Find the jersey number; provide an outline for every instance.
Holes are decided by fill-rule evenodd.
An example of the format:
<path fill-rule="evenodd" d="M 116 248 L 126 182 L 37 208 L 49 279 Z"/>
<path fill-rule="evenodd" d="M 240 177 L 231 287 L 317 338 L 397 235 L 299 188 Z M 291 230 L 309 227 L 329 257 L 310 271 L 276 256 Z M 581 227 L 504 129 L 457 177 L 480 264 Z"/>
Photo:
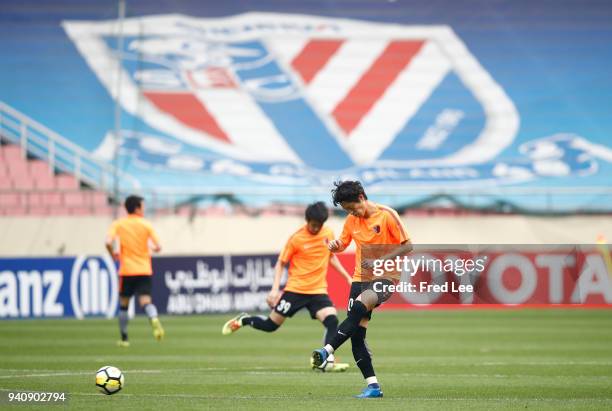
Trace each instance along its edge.
<path fill-rule="evenodd" d="M 278 312 L 281 312 L 285 314 L 289 311 L 291 307 L 291 303 L 286 301 L 287 300 L 281 299 L 276 308 Z"/>
<path fill-rule="evenodd" d="M 346 311 L 350 311 L 352 307 L 354 300 L 353 298 L 350 298 L 348 302 L 348 310 Z"/>

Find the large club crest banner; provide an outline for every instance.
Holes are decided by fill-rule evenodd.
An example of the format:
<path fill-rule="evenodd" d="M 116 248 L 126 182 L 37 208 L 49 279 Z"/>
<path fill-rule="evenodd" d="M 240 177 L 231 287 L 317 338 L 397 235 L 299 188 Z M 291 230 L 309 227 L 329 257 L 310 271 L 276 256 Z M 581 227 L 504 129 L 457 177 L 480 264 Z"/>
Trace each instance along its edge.
<path fill-rule="evenodd" d="M 357 178 L 374 187 L 398 188 L 402 186 L 459 184 L 476 186 L 532 182 L 545 177 L 587 176 L 598 172 L 600 160 L 612 161 L 612 150 L 577 134 L 570 129 L 521 141 L 512 157 L 503 160 L 499 156 L 516 142 L 521 119 L 513 100 L 449 25 L 398 25 L 310 16 L 269 13 L 250 13 L 231 17 L 207 19 L 176 15 L 130 18 L 119 27 L 117 21 L 64 21 L 63 26 L 84 60 L 111 97 L 119 102 L 125 113 L 143 124 L 139 130 L 125 129 L 118 136 L 110 129 L 94 152 L 101 158 L 111 160 L 117 140 L 123 157 L 141 170 L 154 169 L 165 178 L 155 178 L 156 185 L 176 186 L 177 176 L 182 175 L 179 186 L 198 185 L 205 176 L 208 187 L 251 187 L 256 183 L 271 187 L 324 187 L 336 178 Z M 147 187 L 146 171 L 141 177 Z M 118 41 L 119 29 L 124 37 Z"/>
<path fill-rule="evenodd" d="M 127 19 L 118 21 L 113 3 L 90 3 L 86 9 L 75 9 L 62 2 L 44 5 L 48 13 L 32 13 L 33 0 L 0 4 L 0 55 L 0 100 L 134 178 L 146 192 L 181 194 L 234 193 L 250 204 L 268 204 L 275 201 L 307 202 L 329 192 L 331 181 L 346 178 L 361 179 L 378 201 L 398 205 L 440 190 L 464 193 L 482 192 L 496 194 L 499 186 L 513 189 L 499 192 L 503 199 L 526 208 L 541 206 L 546 199 L 519 195 L 546 187 L 558 194 L 577 187 L 586 195 L 559 195 L 552 200 L 556 209 L 606 208 L 608 196 L 596 197 L 609 188 L 612 177 L 611 115 L 612 80 L 607 71 L 612 55 L 604 39 L 612 36 L 612 23 L 596 16 L 609 14 L 610 5 L 584 5 L 582 1 L 570 0 L 560 9 L 553 3 L 518 0 L 507 6 L 479 0 L 469 11 L 459 2 L 443 1 L 433 5 L 427 2 L 361 2 L 355 8 L 319 0 L 262 5 L 262 12 L 252 11 L 241 2 L 128 2 Z M 478 197 L 474 205 L 489 205 L 489 197 Z M 123 191 L 130 189 L 123 180 L 118 182 Z"/>

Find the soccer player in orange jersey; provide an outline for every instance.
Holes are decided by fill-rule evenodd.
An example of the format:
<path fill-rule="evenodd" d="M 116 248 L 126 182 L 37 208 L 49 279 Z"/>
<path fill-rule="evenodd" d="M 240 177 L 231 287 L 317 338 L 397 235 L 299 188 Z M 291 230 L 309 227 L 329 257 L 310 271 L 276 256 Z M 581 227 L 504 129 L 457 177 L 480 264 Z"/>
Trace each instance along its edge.
<path fill-rule="evenodd" d="M 328 217 L 328 211 L 323 201 L 308 206 L 305 213 L 306 223 L 290 237 L 280 255 L 275 268 L 275 276 L 272 288 L 267 298 L 268 305 L 273 308 L 268 317 L 253 316 L 243 313 L 225 323 L 222 332 L 225 336 L 247 325 L 264 332 L 273 332 L 283 324 L 286 318 L 291 317 L 303 308 L 308 310 L 312 319 L 318 319 L 325 327 L 324 341 L 327 345 L 336 333 L 338 324 L 337 312 L 327 293 L 327 285 L 326 276 L 329 263 L 351 284 L 351 277 L 341 264 L 335 255 L 331 254 L 327 244 L 334 239 L 334 234 L 330 228 L 323 226 Z M 283 269 L 288 266 L 288 279 L 282 294 L 279 290 Z M 336 363 L 331 370 L 338 371 L 346 369 L 348 364 L 341 365 Z"/>
<path fill-rule="evenodd" d="M 354 239 L 356 246 L 356 265 L 350 292 L 347 317 L 340 325 L 336 334 L 323 348 L 316 350 L 311 354 L 314 366 L 324 366 L 329 356 L 350 337 L 354 358 L 368 386 L 356 398 L 377 398 L 383 395 L 372 365 L 371 355 L 365 341 L 368 322 L 372 316 L 372 310 L 390 298 L 391 293 L 381 285 L 393 284 L 394 280 L 380 279 L 363 274 L 363 270 L 372 270 L 373 259 L 362 258 L 362 246 L 383 246 L 394 245 L 388 253 L 379 257 L 384 260 L 408 253 L 412 250 L 410 239 L 396 211 L 386 206 L 369 201 L 361 183 L 357 181 L 344 181 L 335 183 L 335 188 L 332 192 L 334 205 L 340 205 L 348 214 L 340 238 L 329 242 L 328 249 L 334 253 L 343 251 Z"/>
<path fill-rule="evenodd" d="M 106 242 L 106 247 L 113 259 L 119 262 L 119 294 L 120 300 L 119 323 L 121 339 L 118 343 L 119 346 L 128 347 L 129 343 L 127 330 L 128 322 L 128 307 L 130 299 L 133 295 L 138 294 L 138 301 L 148 317 L 153 329 L 153 336 L 160 341 L 164 336 L 164 331 L 159 320 L 157 310 L 151 299 L 152 275 L 151 250 L 158 253 L 161 249 L 159 239 L 150 222 L 144 219 L 144 201 L 142 197 L 131 195 L 125 201 L 125 206 L 128 216 L 114 221 L 109 229 Z"/>

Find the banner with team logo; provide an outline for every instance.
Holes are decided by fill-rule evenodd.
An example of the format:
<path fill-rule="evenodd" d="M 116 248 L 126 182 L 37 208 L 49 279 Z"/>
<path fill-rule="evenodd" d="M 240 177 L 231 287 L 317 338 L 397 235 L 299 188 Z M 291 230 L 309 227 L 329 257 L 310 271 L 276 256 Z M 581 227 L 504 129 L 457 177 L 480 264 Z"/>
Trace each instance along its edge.
<path fill-rule="evenodd" d="M 63 21 L 64 30 L 103 88 L 120 104 L 132 124 L 143 124 L 135 129 L 107 130 L 94 152 L 97 157 L 111 162 L 119 144 L 120 163 L 133 165 L 132 171 L 145 187 L 199 190 L 205 178 L 207 188 L 228 188 L 237 194 L 262 190 L 271 198 L 281 196 L 283 186 L 295 189 L 327 188 L 336 178 L 351 178 L 363 181 L 369 187 L 386 192 L 414 186 L 438 187 L 525 184 L 545 179 L 581 179 L 599 174 L 601 166 L 612 161 L 612 149 L 570 127 L 518 138 L 521 115 L 509 93 L 449 25 L 403 25 L 280 13 L 249 13 L 225 18 L 196 18 L 174 14 L 128 18 L 122 26 L 124 38 L 122 45 L 117 42 L 117 21 Z"/>
<path fill-rule="evenodd" d="M 0 259 L 0 319 L 17 318 L 63 317 L 82 318 L 92 316 L 111 318 L 115 316 L 118 304 L 118 280 L 115 265 L 109 257 L 87 256 L 78 257 L 38 258 L 18 258 Z"/>
<path fill-rule="evenodd" d="M 81 319 L 87 317 L 102 317 L 111 318 L 116 315 L 118 304 L 118 277 L 115 263 L 107 256 L 81 256 L 75 257 L 41 258 L 20 258 L 0 259 L 0 319 L 22 318 L 73 317 Z M 274 276 L 275 255 L 258 255 L 252 256 L 170 257 L 153 257 L 153 299 L 161 314 L 192 314 L 239 311 L 263 311 L 266 307 L 265 298 L 271 287 Z"/>
<path fill-rule="evenodd" d="M 112 4 L 95 1 L 82 11 L 70 9 L 63 3 L 48 4 L 45 16 L 30 12 L 39 4 L 34 0 L 21 0 L 10 16 L 29 24 L 8 25 L 0 43 L 0 53 L 7 63 L 0 65 L 0 100 L 81 147 L 92 156 L 116 166 L 136 179 L 143 192 L 156 191 L 160 207 L 167 199 L 196 201 L 208 194 L 231 193 L 247 204 L 265 205 L 281 201 L 297 203 L 327 198 L 332 180 L 348 178 L 363 180 L 368 192 L 386 204 L 405 205 L 441 191 L 489 193 L 469 200 L 473 206 L 491 206 L 491 195 L 528 210 L 544 207 L 565 210 L 606 208 L 610 198 L 597 195 L 608 191 L 612 173 L 611 125 L 608 111 L 612 89 L 609 48 L 605 42 L 590 41 L 601 38 L 601 21 L 578 1 L 558 8 L 555 2 L 538 2 L 532 6 L 541 19 L 534 25 L 530 16 L 498 3 L 481 9 L 475 8 L 466 20 L 462 2 L 443 0 L 436 5 L 411 4 L 408 13 L 402 2 L 360 2 L 359 13 L 342 2 L 278 2 L 263 13 L 246 4 L 219 2 L 211 9 L 192 2 L 130 2 L 127 17 L 120 25 Z M 520 195 L 549 186 L 554 197 Z M 564 195 L 566 188 L 584 188 L 583 195 Z M 491 24 L 491 14 L 504 16 L 504 25 Z M 124 191 L 133 189 L 127 180 L 117 182 Z"/>
<path fill-rule="evenodd" d="M 386 280 L 385 272 L 392 272 L 392 289 L 374 291 L 392 294 L 381 309 L 488 307 L 612 307 L 612 259 L 608 245 L 569 246 L 491 245 L 416 246 L 411 253 L 384 260 L 372 261 L 371 268 L 362 270 L 363 281 Z M 0 259 L 0 319 L 66 317 L 115 317 L 118 305 L 118 280 L 115 264 L 106 256 L 80 256 L 76 257 Z M 238 312 L 242 311 L 265 312 L 270 310 L 265 301 L 273 282 L 276 255 L 153 257 L 153 299 L 160 313 L 174 315 Z M 330 267 L 327 278 L 330 297 L 338 308 L 346 308 L 350 303 L 348 286 L 342 277 Z M 352 253 L 339 254 L 340 261 L 350 273 L 354 270 L 356 256 Z"/>
<path fill-rule="evenodd" d="M 380 283 L 374 291 L 380 294 L 391 294 L 382 308 L 414 308 L 507 307 L 517 306 L 528 307 L 543 307 L 612 306 L 612 257 L 607 244 L 590 245 L 416 245 L 410 253 L 396 253 L 387 245 L 382 253 L 368 253 L 393 257 L 362 258 L 362 262 L 370 267 L 361 269 L 362 281 Z M 346 307 L 350 304 L 348 288 L 340 276 L 328 275 L 330 296 L 339 307 Z M 343 254 L 338 257 L 347 269 L 352 270 L 355 266 L 355 255 Z M 361 249 L 364 256 L 367 250 Z"/>

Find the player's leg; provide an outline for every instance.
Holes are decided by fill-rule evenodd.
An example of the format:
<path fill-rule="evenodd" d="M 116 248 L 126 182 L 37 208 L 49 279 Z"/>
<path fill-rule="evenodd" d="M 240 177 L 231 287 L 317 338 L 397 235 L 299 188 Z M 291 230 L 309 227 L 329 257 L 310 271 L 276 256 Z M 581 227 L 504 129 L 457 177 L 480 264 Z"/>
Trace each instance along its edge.
<path fill-rule="evenodd" d="M 152 328 L 154 339 L 161 340 L 165 337 L 165 332 L 158 317 L 158 312 L 156 307 L 153 303 L 151 298 L 152 282 L 151 276 L 143 276 L 138 278 L 138 300 L 139 304 L 144 310 L 150 322 Z"/>
<path fill-rule="evenodd" d="M 284 322 L 286 318 L 272 309 L 268 317 L 260 316 L 253 316 L 243 317 L 241 320 L 241 326 L 251 326 L 252 328 L 266 332 L 273 332 L 277 330 Z"/>
<path fill-rule="evenodd" d="M 313 309 L 311 315 L 314 310 L 314 317 L 322 323 L 325 328 L 323 339 L 323 344 L 328 344 L 336 333 L 337 332 L 338 322 L 337 311 L 333 304 L 327 295 L 323 297 L 318 297 L 309 305 L 309 310 Z M 345 363 L 337 362 L 332 353 L 327 359 L 328 364 L 325 368 L 325 371 L 340 372 L 346 371 L 349 367 L 349 364 Z M 330 361 L 333 365 L 331 368 L 329 365 Z M 313 365 L 313 370 L 318 368 Z"/>
<path fill-rule="evenodd" d="M 367 326 L 368 320 L 364 319 L 360 324 L 358 328 L 351 337 L 352 350 L 354 358 L 366 382 L 367 386 L 361 393 L 355 397 L 359 398 L 376 398 L 384 396 L 381 389 L 374 371 L 372 363 L 371 352 L 366 341 Z"/>
<path fill-rule="evenodd" d="M 120 275 L 119 280 L 119 310 L 118 321 L 121 339 L 117 344 L 121 347 L 129 347 L 128 330 L 128 310 L 130 298 L 133 296 L 133 288 L 130 280 Z"/>
<path fill-rule="evenodd" d="M 128 313 L 128 309 L 129 305 L 130 297 L 126 297 L 120 296 L 120 305 L 118 319 L 119 323 L 120 335 L 121 339 L 118 343 L 119 346 L 125 347 L 129 346 L 128 331 L 128 320 L 129 322 Z"/>
<path fill-rule="evenodd" d="M 364 318 L 359 324 L 358 329 L 351 335 L 351 341 L 354 358 L 365 380 L 367 385 L 356 398 L 378 398 L 383 397 L 382 391 L 377 379 L 372 363 L 371 352 L 366 342 L 366 335 L 368 322 L 368 318 Z M 379 305 L 391 298 L 391 293 L 383 291 L 375 293 Z M 364 291 L 357 299 L 367 298 L 371 298 L 371 293 L 368 296 Z M 388 285 L 392 283 L 387 280 L 381 280 L 381 283 Z M 374 288 L 367 291 L 373 292 L 376 288 L 372 286 Z"/>
<path fill-rule="evenodd" d="M 325 328 L 323 339 L 323 344 L 325 345 L 329 343 L 335 334 L 336 334 L 339 322 L 338 320 L 336 307 L 331 306 L 327 306 L 329 307 L 322 308 L 316 311 L 315 315 L 316 319 L 322 323 Z"/>
<path fill-rule="evenodd" d="M 152 303 L 152 299 L 150 295 L 144 294 L 145 295 L 142 294 L 138 296 L 138 300 L 140 307 L 144 310 L 146 314 L 149 319 L 157 318 L 158 317 L 158 313 L 156 308 L 154 304 Z"/>
<path fill-rule="evenodd" d="M 357 329 L 360 323 L 364 318 L 368 318 L 372 309 L 378 304 L 378 297 L 376 293 L 368 288 L 369 284 L 365 283 L 354 282 L 351 286 L 351 290 L 349 298 L 347 317 L 340 325 L 329 343 L 328 343 L 321 349 L 313 351 L 313 363 L 317 366 L 322 366 L 325 362 L 328 356 L 331 354 L 350 338 Z"/>
<path fill-rule="evenodd" d="M 250 326 L 256 329 L 267 332 L 272 332 L 279 328 L 284 322 L 286 318 L 291 317 L 307 303 L 307 299 L 305 295 L 291 292 L 284 292 L 280 298 L 277 304 L 268 317 L 252 316 L 246 313 L 242 313 L 227 321 L 222 328 L 222 334 L 225 335 L 231 334 L 244 326 Z"/>

